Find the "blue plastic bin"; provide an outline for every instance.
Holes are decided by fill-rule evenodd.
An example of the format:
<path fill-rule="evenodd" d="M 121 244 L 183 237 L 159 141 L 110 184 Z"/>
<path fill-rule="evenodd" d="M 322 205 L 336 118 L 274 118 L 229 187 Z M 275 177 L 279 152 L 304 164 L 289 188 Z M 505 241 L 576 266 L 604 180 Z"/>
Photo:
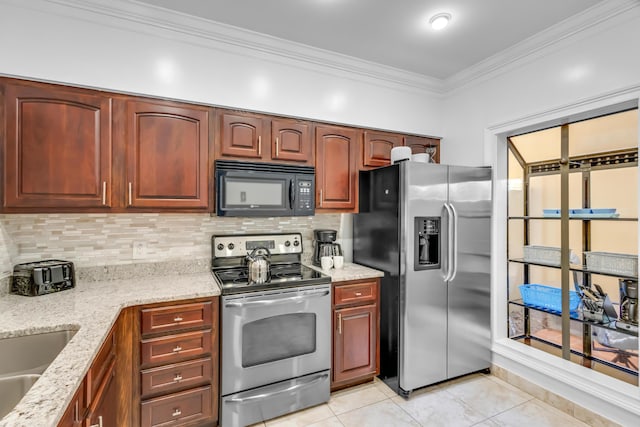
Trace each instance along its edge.
<path fill-rule="evenodd" d="M 561 289 L 537 284 L 524 284 L 519 286 L 520 291 L 525 305 L 560 314 L 562 312 L 561 295 Z M 581 301 L 580 296 L 574 291 L 569 291 L 570 297 L 569 305 L 570 307 L 570 312 L 575 314 Z"/>

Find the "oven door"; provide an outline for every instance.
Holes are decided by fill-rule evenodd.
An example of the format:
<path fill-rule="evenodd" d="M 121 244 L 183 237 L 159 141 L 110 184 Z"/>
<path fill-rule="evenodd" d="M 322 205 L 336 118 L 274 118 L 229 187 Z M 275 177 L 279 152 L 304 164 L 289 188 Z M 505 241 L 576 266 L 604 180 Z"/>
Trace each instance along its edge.
<path fill-rule="evenodd" d="M 220 170 L 216 174 L 217 181 L 216 202 L 216 211 L 218 216 L 294 216 L 293 193 L 295 189 L 295 175 L 281 172 L 257 172 Z"/>
<path fill-rule="evenodd" d="M 222 296 L 222 380 L 221 395 L 225 395 L 329 369 L 331 364 L 331 285 L 320 285 L 238 295 Z"/>

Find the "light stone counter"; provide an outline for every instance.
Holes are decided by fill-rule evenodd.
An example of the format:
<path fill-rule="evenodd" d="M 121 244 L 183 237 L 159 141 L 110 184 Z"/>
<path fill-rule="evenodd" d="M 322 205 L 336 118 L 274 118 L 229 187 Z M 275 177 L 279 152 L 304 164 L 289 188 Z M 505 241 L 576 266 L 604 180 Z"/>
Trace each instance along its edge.
<path fill-rule="evenodd" d="M 308 266 L 331 277 L 332 282 L 346 281 L 382 277 L 385 275 L 382 271 L 377 270 L 357 264 L 351 263 L 345 263 L 342 269 L 331 268 L 330 270 L 323 270 L 322 268 L 312 265 Z"/>
<path fill-rule="evenodd" d="M 164 274 L 155 277 L 147 275 L 143 278 L 102 281 L 79 280 L 76 288 L 52 294 L 35 297 L 12 295 L 0 295 L 0 338 L 71 329 L 77 329 L 76 334 L 33 386 L 11 413 L 0 421 L 0 427 L 55 427 L 89 368 L 92 361 L 118 316 L 122 308 L 135 305 L 215 296 L 220 294 L 220 289 L 209 271 L 196 273 Z M 190 271 L 203 271 L 199 268 Z"/>

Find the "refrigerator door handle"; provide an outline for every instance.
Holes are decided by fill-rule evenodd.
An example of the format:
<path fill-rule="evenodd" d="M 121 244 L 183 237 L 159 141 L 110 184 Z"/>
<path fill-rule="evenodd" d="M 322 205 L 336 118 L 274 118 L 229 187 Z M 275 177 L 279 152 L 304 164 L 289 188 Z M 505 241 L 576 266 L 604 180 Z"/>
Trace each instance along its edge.
<path fill-rule="evenodd" d="M 449 203 L 449 205 L 453 215 L 453 238 L 452 243 L 453 241 L 452 247 L 453 245 L 452 252 L 453 256 L 452 271 L 451 277 L 449 278 L 449 282 L 455 279 L 457 273 L 458 259 L 458 214 L 453 204 Z"/>
<path fill-rule="evenodd" d="M 447 212 L 447 270 L 443 281 L 449 281 L 453 274 L 453 231 L 454 233 L 453 227 L 454 215 L 449 204 L 445 202 L 444 207 Z"/>

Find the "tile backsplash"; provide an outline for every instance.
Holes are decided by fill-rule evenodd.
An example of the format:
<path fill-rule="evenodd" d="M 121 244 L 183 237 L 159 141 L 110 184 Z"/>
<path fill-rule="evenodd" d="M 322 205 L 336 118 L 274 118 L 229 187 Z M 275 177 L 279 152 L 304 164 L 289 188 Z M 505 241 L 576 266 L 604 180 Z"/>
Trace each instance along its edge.
<path fill-rule="evenodd" d="M 326 228 L 338 230 L 339 240 L 345 239 L 346 246 L 350 246 L 351 234 L 351 214 L 320 214 L 310 217 L 240 218 L 213 217 L 208 214 L 141 214 L 10 214 L 0 215 L 0 278 L 10 274 L 14 264 L 43 259 L 55 258 L 73 261 L 78 267 L 83 267 L 165 261 L 183 259 L 209 259 L 211 254 L 210 239 L 213 234 L 231 234 L 301 232 L 303 239 L 303 262 L 309 263 L 312 255 L 313 229 Z M 138 245 L 142 253 L 140 257 L 133 258 L 133 244 Z"/>

